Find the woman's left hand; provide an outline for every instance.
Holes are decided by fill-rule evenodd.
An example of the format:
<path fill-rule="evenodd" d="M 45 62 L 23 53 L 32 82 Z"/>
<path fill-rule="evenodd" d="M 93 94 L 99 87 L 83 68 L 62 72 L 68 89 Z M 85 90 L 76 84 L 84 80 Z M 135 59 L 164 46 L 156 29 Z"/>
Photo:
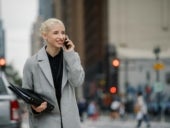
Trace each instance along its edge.
<path fill-rule="evenodd" d="M 66 43 L 67 47 L 64 45 L 63 46 L 64 51 L 73 51 L 75 47 L 75 46 L 71 40 L 69 39 L 66 40 L 67 44 Z"/>

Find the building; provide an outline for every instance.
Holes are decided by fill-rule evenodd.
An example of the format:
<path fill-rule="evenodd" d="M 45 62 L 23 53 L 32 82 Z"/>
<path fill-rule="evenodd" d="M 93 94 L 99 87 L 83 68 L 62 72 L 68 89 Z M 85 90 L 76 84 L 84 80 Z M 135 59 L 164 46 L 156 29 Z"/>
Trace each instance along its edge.
<path fill-rule="evenodd" d="M 170 70 L 169 71 L 170 47 L 169 49 L 170 41 L 170 18 L 168 14 L 170 11 L 170 0 L 138 0 L 140 1 L 132 0 L 108 0 L 108 24 L 109 28 L 108 33 L 108 41 L 116 46 L 118 56 L 121 60 L 121 65 L 119 85 L 123 93 L 126 88 L 127 81 L 129 84 L 134 86 L 150 84 L 150 85 L 154 85 L 155 81 L 157 81 L 156 77 L 157 71 L 153 67 L 154 63 L 159 63 L 156 61 L 161 61 L 165 67 L 165 68 L 159 71 L 159 79 L 165 86 L 165 91 L 169 91 L 166 89 L 170 89 L 169 84 L 165 82 L 166 74 L 169 74 Z M 156 60 L 156 56 L 154 50 L 157 46 L 162 50 L 159 54 L 159 60 Z M 149 78 L 146 76 L 150 76 Z M 148 78 L 149 82 L 148 84 Z"/>
<path fill-rule="evenodd" d="M 1 58 L 5 58 L 5 32 L 3 26 L 3 22 L 1 18 L 1 9 L 0 11 L 0 58 L 3 57 Z M 0 5 L 1 7 L 1 2 Z"/>
<path fill-rule="evenodd" d="M 103 74 L 106 76 L 106 86 L 112 86 L 112 82 L 115 79 L 111 77 L 108 81 L 107 78 L 111 76 L 111 73 L 107 74 L 109 72 L 112 72 L 113 68 L 111 64 L 113 59 L 117 56 L 119 58 L 121 63 L 119 73 L 119 93 L 125 93 L 127 83 L 132 84 L 136 89 L 138 85 L 142 84 L 143 86 L 147 84 L 154 85 L 155 81 L 157 81 L 157 72 L 159 73 L 159 80 L 164 84 L 166 89 L 164 91 L 168 92 L 169 87 L 169 83 L 166 82 L 167 75 L 170 71 L 169 65 L 170 53 L 170 47 L 169 49 L 170 41 L 170 29 L 169 31 L 170 23 L 170 19 L 169 15 L 170 9 L 170 1 L 166 0 L 138 0 L 140 1 L 132 0 L 106 0 L 108 1 L 100 0 L 94 0 L 92 1 L 88 0 L 84 0 L 84 18 L 85 22 L 84 26 L 85 36 L 85 64 L 86 70 L 87 80 L 96 79 Z M 158 61 L 161 61 L 165 67 L 165 68 L 160 71 L 156 71 L 153 67 L 154 63 L 158 63 Z M 162 50 L 159 54 L 159 60 L 156 60 L 156 56 L 153 50 L 158 47 Z M 147 73 L 150 77 L 150 82 L 148 83 Z M 128 68 L 129 66 L 135 67 L 137 68 Z M 108 45 L 108 50 L 104 47 Z M 111 46 L 116 47 L 111 49 Z M 141 67 L 143 70 L 141 73 Z M 110 59 L 105 59 L 108 57 Z"/>

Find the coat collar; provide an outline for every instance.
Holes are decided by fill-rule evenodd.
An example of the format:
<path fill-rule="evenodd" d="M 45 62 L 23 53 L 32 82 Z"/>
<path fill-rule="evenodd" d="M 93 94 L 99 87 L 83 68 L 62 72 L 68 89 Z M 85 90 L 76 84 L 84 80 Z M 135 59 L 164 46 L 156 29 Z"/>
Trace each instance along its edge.
<path fill-rule="evenodd" d="M 43 73 L 51 85 L 54 87 L 53 76 L 52 78 L 52 73 L 48 57 L 45 49 L 47 47 L 45 46 L 43 47 L 39 50 L 37 60 L 38 58 L 38 63 Z M 66 85 L 67 79 L 67 74 L 65 68 L 65 62 L 63 58 L 63 71 L 62 86 L 62 90 L 63 90 L 65 83 Z"/>
<path fill-rule="evenodd" d="M 45 45 L 43 48 L 42 47 L 38 53 L 38 63 L 40 67 L 40 68 L 49 82 L 54 88 L 54 84 L 51 70 L 50 65 L 47 54 L 46 55 Z"/>

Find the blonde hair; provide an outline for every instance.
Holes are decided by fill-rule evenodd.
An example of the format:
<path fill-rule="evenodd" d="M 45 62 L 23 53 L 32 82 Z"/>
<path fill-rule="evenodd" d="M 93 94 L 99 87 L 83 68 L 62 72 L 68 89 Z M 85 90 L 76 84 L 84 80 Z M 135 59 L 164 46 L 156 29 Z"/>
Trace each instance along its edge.
<path fill-rule="evenodd" d="M 48 32 L 51 26 L 55 24 L 62 24 L 64 27 L 64 23 L 60 20 L 55 18 L 50 18 L 48 19 L 42 23 L 41 24 L 40 29 L 40 33 L 41 35 Z"/>

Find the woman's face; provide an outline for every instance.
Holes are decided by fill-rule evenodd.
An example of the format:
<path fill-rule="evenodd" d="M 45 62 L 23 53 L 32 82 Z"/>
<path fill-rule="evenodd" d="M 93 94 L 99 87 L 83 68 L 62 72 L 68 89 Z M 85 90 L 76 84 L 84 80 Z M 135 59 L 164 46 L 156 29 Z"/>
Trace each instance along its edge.
<path fill-rule="evenodd" d="M 47 29 L 49 29 L 48 32 L 46 32 L 43 36 L 43 38 L 47 41 L 47 45 L 51 47 L 58 48 L 62 47 L 64 43 L 65 39 L 65 28 L 62 24 L 58 23 L 52 25 Z"/>

